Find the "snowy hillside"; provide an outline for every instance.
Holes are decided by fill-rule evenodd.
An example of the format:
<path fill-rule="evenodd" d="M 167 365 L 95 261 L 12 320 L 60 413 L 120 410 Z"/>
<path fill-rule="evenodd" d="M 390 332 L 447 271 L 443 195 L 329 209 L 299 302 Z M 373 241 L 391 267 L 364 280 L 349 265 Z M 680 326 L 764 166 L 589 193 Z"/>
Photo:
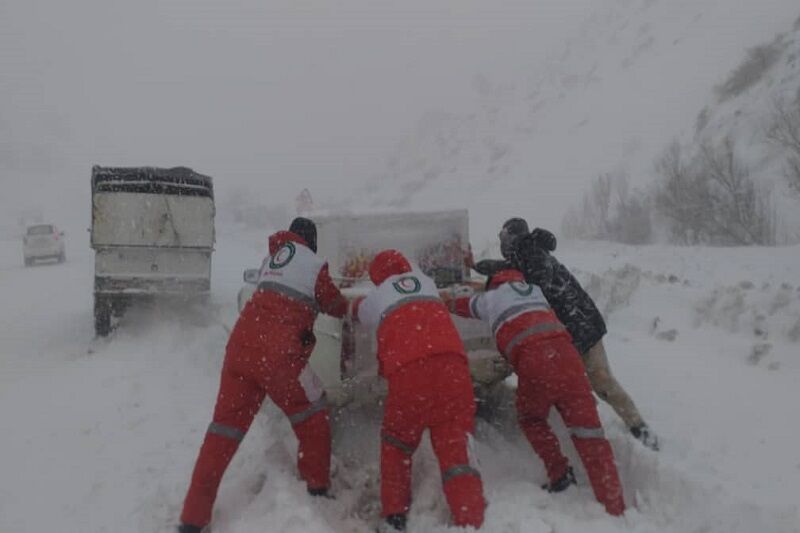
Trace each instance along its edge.
<path fill-rule="evenodd" d="M 796 408 L 800 399 L 800 247 L 779 248 L 767 255 L 762 250 L 611 246 L 592 243 L 560 251 L 560 256 L 574 267 L 608 315 L 610 333 L 607 342 L 613 368 L 662 438 L 663 450 L 656 454 L 635 443 L 604 403 L 600 409 L 619 464 L 630 509 L 625 520 L 611 519 L 594 501 L 581 468 L 578 488 L 556 496 L 542 492 L 543 468 L 514 425 L 479 424 L 478 447 L 489 502 L 485 532 L 706 533 L 800 533 L 800 461 L 797 454 Z M 242 268 L 254 263 L 263 247 L 263 236 L 222 230 L 215 259 L 212 315 L 161 310 L 133 313 L 108 341 L 92 341 L 91 296 L 93 260 L 88 250 L 74 242 L 66 264 L 23 268 L 16 240 L 0 241 L 0 405 L 0 473 L 0 532 L 17 533 L 52 531 L 167 533 L 177 518 L 193 463 L 214 404 L 222 354 L 227 336 L 222 324 L 232 324 Z M 216 508 L 214 532 L 363 532 L 378 513 L 378 429 L 375 408 L 339 414 L 335 439 L 334 501 L 311 501 L 293 467 L 295 441 L 286 420 L 271 406 L 264 407 L 224 480 Z M 447 513 L 431 449 L 426 443 L 417 454 L 411 532 L 446 531 Z"/>
<path fill-rule="evenodd" d="M 793 153 L 775 139 L 771 132 L 785 119 L 791 120 L 794 128 L 800 128 L 800 16 L 791 27 L 762 43 L 756 43 L 740 61 L 739 66 L 718 85 L 706 106 L 698 113 L 694 131 L 684 135 L 681 141 L 695 153 L 704 142 L 719 144 L 726 138 L 732 141 L 737 156 L 758 183 L 770 189 L 783 223 L 778 229 L 780 241 L 800 241 L 800 189 L 790 187 L 791 179 L 787 177 L 787 157 Z"/>
<path fill-rule="evenodd" d="M 771 41 L 778 32 L 787 32 L 800 13 L 796 0 L 782 0 L 730 2 L 715 0 L 601 0 L 576 35 L 567 36 L 565 45 L 555 48 L 547 65 L 535 64 L 512 80 L 495 80 L 476 75 L 473 85 L 483 104 L 471 113 L 430 113 L 388 160 L 387 168 L 367 184 L 366 200 L 371 204 L 421 208 L 469 206 L 475 235 L 481 240 L 491 238 L 501 221 L 514 213 L 526 214 L 539 224 L 557 227 L 565 210 L 599 173 L 627 172 L 636 187 L 652 181 L 654 160 L 674 137 L 693 135 L 697 116 L 712 97 L 712 91 L 741 61 L 746 48 Z M 783 83 L 800 87 L 800 77 L 786 77 Z M 525 49 L 497 52 L 524 55 Z"/>

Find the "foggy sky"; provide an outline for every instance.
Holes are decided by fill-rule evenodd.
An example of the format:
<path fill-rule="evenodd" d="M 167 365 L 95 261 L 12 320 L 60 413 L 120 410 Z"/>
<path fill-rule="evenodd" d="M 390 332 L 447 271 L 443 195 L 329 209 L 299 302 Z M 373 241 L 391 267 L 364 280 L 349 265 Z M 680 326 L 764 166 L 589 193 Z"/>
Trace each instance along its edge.
<path fill-rule="evenodd" d="M 547 53 L 560 44 L 564 32 L 578 24 L 592 1 L 381 1 L 151 0 L 129 1 L 115 0 L 0 0 L 0 172 L 2 217 L 33 206 L 81 225 L 88 221 L 88 183 L 91 164 L 189 166 L 215 177 L 218 191 L 243 185 L 265 201 L 289 201 L 306 185 L 318 199 L 344 194 L 365 178 L 382 171 L 385 156 L 427 110 L 468 110 L 474 97 L 471 81 L 477 73 L 499 81 L 529 74 Z"/>

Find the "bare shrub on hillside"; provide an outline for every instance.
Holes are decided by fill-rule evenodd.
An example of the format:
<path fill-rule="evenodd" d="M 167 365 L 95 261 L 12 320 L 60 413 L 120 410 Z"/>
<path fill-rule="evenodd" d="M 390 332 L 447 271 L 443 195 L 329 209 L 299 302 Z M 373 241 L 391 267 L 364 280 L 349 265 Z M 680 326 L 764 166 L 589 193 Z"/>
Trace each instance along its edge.
<path fill-rule="evenodd" d="M 733 142 L 728 138 L 718 145 L 706 142 L 701 146 L 699 155 L 690 160 L 686 159 L 677 143 L 673 143 L 655 165 L 660 178 L 655 197 L 656 208 L 669 220 L 672 241 L 681 244 L 750 245 L 773 245 L 776 239 L 776 215 L 768 190 L 758 187 L 752 178 L 749 171 L 736 157 Z"/>
<path fill-rule="evenodd" d="M 651 200 L 645 194 L 638 191 L 630 191 L 628 179 L 623 175 L 616 180 L 616 210 L 615 215 L 611 221 L 611 232 L 612 240 L 628 244 L 644 244 L 652 241 L 652 223 L 650 215 Z"/>
<path fill-rule="evenodd" d="M 678 141 L 674 141 L 656 162 L 656 172 L 659 177 L 654 200 L 656 209 L 669 220 L 670 238 L 673 243 L 690 245 L 700 243 L 707 239 L 707 209 L 709 193 L 707 182 L 697 175 L 695 167 L 686 158 Z"/>
<path fill-rule="evenodd" d="M 584 193 L 580 204 L 569 208 L 562 222 L 562 228 L 565 235 L 569 238 L 590 239 L 606 239 L 609 228 L 609 218 L 608 214 L 611 208 L 611 179 L 609 175 L 600 175 L 591 185 L 590 190 Z"/>
<path fill-rule="evenodd" d="M 756 46 L 747 50 L 745 58 L 730 74 L 725 82 L 715 88 L 719 100 L 723 101 L 739 95 L 760 81 L 768 70 L 778 61 L 785 46 L 782 40 L 779 36 L 773 42 Z"/>
<path fill-rule="evenodd" d="M 727 136 L 720 145 L 706 143 L 701 146 L 699 170 L 710 185 L 711 210 L 709 214 L 715 240 L 722 244 L 753 245 L 775 245 L 776 227 L 775 213 L 768 190 L 758 187 L 752 178 L 748 169 L 735 157 L 733 141 Z"/>
<path fill-rule="evenodd" d="M 800 194 L 800 93 L 794 102 L 787 104 L 783 99 L 775 102 L 771 119 L 771 125 L 767 133 L 767 138 L 774 143 L 784 148 L 787 152 L 787 160 L 785 174 L 790 186 Z"/>
<path fill-rule="evenodd" d="M 627 176 L 623 175 L 615 176 L 604 174 L 599 176 L 592 183 L 590 190 L 585 193 L 580 204 L 568 210 L 562 222 L 562 230 L 567 237 L 594 240 L 608 240 L 630 244 L 643 244 L 651 241 L 652 231 L 647 198 L 639 192 L 631 192 Z"/>

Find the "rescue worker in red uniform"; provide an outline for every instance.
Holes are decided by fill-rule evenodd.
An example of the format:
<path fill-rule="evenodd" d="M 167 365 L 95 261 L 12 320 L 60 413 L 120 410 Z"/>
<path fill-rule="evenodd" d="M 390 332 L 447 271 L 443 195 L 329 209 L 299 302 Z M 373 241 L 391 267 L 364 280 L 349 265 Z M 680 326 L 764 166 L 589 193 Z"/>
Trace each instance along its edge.
<path fill-rule="evenodd" d="M 518 375 L 517 403 L 518 421 L 529 442 L 545 464 L 549 481 L 543 488 L 551 492 L 560 492 L 575 483 L 575 477 L 547 420 L 550 409 L 554 405 L 569 429 L 574 444 L 587 472 L 595 496 L 611 515 L 622 515 L 625 509 L 622 489 L 610 444 L 605 438 L 590 384 L 579 355 L 572 344 L 570 335 L 554 314 L 538 286 L 526 283 L 522 273 L 515 270 L 502 270 L 488 279 L 486 292 L 447 300 L 451 310 L 460 316 L 482 319 L 490 324 L 499 350 L 508 360 Z"/>
<path fill-rule="evenodd" d="M 321 383 L 307 362 L 315 343 L 313 327 L 318 311 L 340 318 L 346 314 L 348 303 L 334 284 L 329 274 L 327 263 L 316 255 L 316 228 L 311 220 L 296 217 L 288 231 L 281 231 L 269 237 L 269 254 L 262 264 L 257 290 L 242 311 L 227 344 L 219 392 L 213 416 L 198 457 L 184 505 L 178 531 L 182 533 L 198 533 L 210 522 L 213 505 L 222 476 L 267 395 L 288 417 L 299 443 L 297 464 L 300 475 L 312 495 L 326 495 L 329 485 L 331 433 L 325 396 Z"/>
<path fill-rule="evenodd" d="M 394 249 L 378 253 L 370 265 L 369 276 L 376 287 L 367 297 L 353 301 L 353 318 L 368 327 L 376 329 L 379 372 L 388 382 L 388 394 L 384 407 L 381 437 L 381 497 L 383 522 L 380 531 L 404 531 L 411 502 L 411 460 L 425 429 L 429 429 L 433 449 L 439 462 L 444 492 L 451 511 L 454 525 L 480 527 L 484 517 L 485 503 L 481 478 L 471 453 L 471 437 L 474 427 L 475 404 L 467 360 L 461 339 L 433 281 L 418 270 L 413 269 L 405 257 Z"/>

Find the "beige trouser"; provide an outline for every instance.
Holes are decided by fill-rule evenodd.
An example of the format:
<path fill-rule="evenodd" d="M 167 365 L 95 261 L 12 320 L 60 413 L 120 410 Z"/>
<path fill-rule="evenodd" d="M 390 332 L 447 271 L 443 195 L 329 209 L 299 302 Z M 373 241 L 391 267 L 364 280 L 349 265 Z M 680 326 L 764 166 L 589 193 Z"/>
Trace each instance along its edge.
<path fill-rule="evenodd" d="M 618 382 L 612 374 L 602 340 L 589 349 L 582 357 L 589 380 L 594 391 L 600 398 L 609 404 L 629 428 L 640 426 L 644 423 L 638 410 L 630 397 Z"/>

